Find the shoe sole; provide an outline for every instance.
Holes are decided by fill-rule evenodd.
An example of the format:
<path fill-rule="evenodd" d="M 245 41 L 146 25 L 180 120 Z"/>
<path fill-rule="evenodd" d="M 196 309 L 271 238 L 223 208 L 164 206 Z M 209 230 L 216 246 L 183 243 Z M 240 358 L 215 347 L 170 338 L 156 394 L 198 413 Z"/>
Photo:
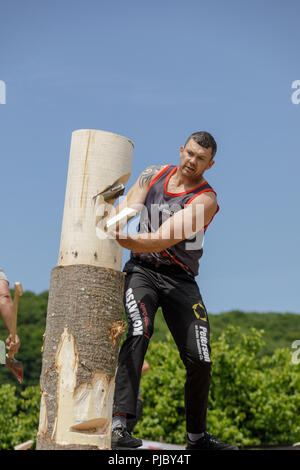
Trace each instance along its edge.
<path fill-rule="evenodd" d="M 142 445 L 141 443 L 141 445 L 134 447 L 126 447 L 116 446 L 112 446 L 112 450 L 138 450 Z"/>
<path fill-rule="evenodd" d="M 212 451 L 212 450 L 219 451 L 234 450 L 238 450 L 240 449 L 236 446 L 229 446 L 231 447 L 227 447 L 222 449 L 202 449 L 195 447 L 186 447 L 185 450 L 193 450 Z"/>

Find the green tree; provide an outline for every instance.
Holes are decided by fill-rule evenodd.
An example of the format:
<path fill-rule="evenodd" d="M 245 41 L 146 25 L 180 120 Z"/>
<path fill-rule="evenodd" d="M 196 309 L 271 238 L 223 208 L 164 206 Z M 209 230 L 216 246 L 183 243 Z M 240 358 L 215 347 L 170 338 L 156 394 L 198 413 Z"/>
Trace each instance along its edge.
<path fill-rule="evenodd" d="M 234 442 L 243 446 L 269 444 L 293 443 L 300 440 L 300 384 L 299 367 L 291 362 L 291 351 L 287 349 L 277 349 L 272 356 L 259 356 L 260 350 L 264 345 L 263 332 L 252 328 L 247 334 L 241 332 L 240 328 L 228 327 L 212 345 L 212 357 L 213 365 L 208 414 L 208 430 L 222 440 Z M 150 343 L 147 358 L 151 369 L 143 378 L 141 384 L 144 403 L 144 415 L 142 421 L 136 427 L 135 433 L 145 439 L 157 440 L 161 437 L 167 442 L 181 444 L 185 443 L 185 422 L 183 396 L 185 372 L 174 343 L 168 335 L 168 342 Z"/>
<path fill-rule="evenodd" d="M 15 445 L 19 444 L 26 441 L 31 440 L 35 441 L 38 428 L 40 401 L 40 394 L 39 387 L 28 387 L 22 392 L 20 397 L 16 392 L 16 387 L 9 384 L 5 384 L 0 387 L 0 450 L 8 450 L 13 449 Z"/>

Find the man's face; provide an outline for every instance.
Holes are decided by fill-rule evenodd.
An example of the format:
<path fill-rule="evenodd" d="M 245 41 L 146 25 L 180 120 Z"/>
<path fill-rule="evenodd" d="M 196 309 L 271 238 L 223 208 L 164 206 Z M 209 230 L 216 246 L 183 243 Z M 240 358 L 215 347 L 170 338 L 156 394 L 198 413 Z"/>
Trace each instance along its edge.
<path fill-rule="evenodd" d="M 198 179 L 207 169 L 211 168 L 214 163 L 212 156 L 211 148 L 206 148 L 196 143 L 195 139 L 190 139 L 184 148 L 183 145 L 180 149 L 180 168 L 183 176 L 189 177 L 191 179 Z"/>

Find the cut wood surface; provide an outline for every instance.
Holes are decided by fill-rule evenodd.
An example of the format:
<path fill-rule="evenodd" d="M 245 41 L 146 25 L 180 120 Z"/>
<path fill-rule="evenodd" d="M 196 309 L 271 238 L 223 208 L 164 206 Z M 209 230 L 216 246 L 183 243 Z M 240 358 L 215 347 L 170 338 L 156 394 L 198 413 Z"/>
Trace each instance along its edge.
<path fill-rule="evenodd" d="M 15 450 L 27 450 L 31 448 L 33 446 L 34 442 L 33 440 L 30 440 L 15 446 L 14 449 Z"/>

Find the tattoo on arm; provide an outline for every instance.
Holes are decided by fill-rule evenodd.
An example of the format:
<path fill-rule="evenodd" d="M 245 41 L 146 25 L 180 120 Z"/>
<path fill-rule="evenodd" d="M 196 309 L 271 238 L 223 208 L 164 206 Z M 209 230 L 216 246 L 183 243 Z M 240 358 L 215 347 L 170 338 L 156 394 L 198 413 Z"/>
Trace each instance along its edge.
<path fill-rule="evenodd" d="M 159 172 L 161 168 L 161 166 L 157 166 L 153 165 L 154 166 L 147 167 L 142 173 L 139 178 L 139 186 L 142 188 L 148 184 L 153 176 Z"/>

